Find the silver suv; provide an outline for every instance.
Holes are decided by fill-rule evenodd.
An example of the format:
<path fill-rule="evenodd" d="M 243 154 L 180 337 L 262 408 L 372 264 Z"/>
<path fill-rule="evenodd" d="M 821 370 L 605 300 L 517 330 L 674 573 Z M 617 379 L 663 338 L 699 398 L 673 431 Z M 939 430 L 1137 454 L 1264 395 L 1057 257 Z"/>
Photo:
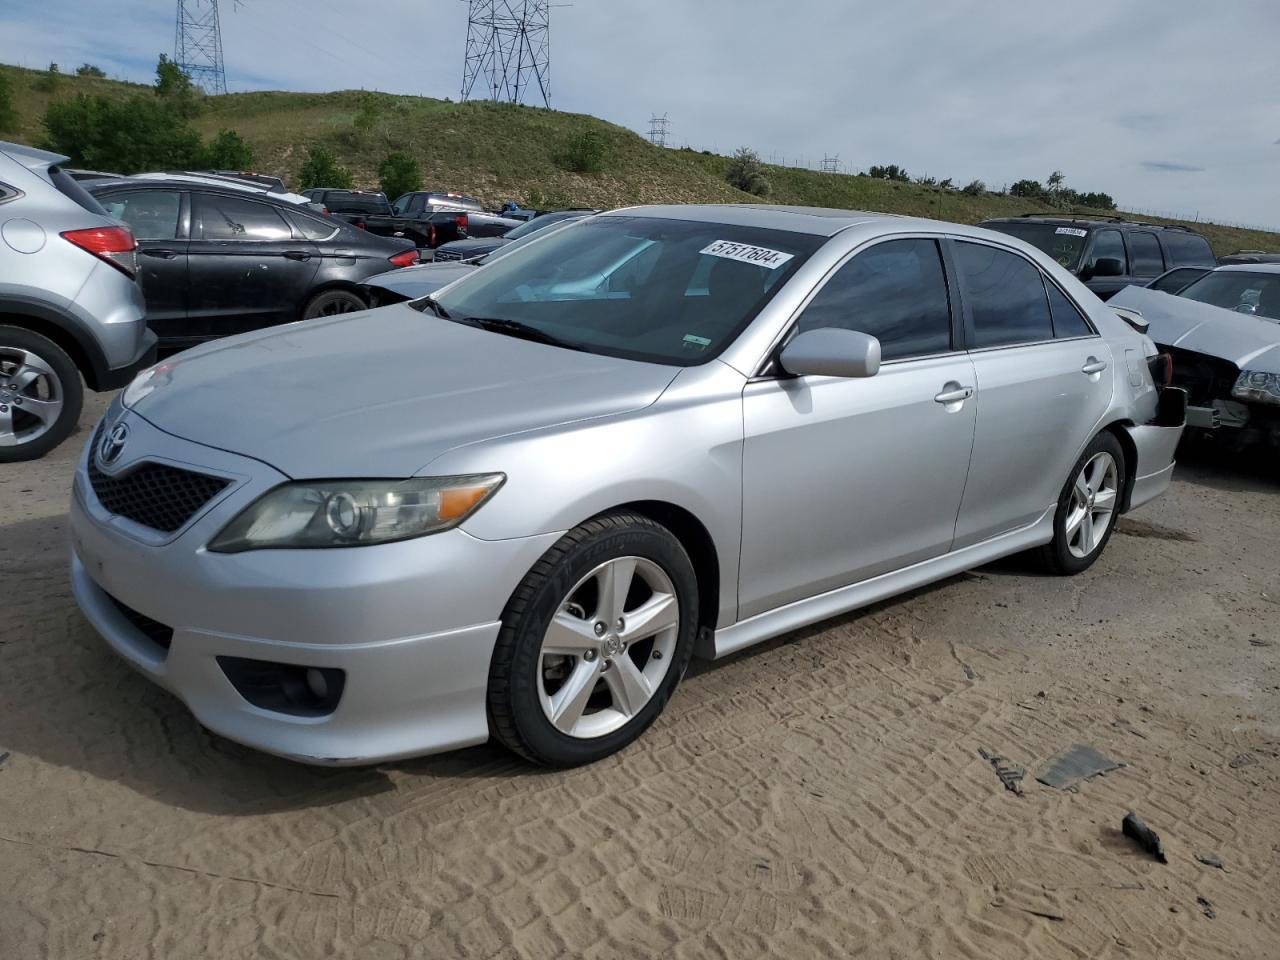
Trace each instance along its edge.
<path fill-rule="evenodd" d="M 128 227 L 115 220 L 59 165 L 68 158 L 0 141 L 0 463 L 39 458 L 62 442 L 78 424 L 83 400 L 81 377 L 91 390 L 104 391 L 121 387 L 154 359 L 156 338 L 146 327 L 144 300 L 138 278 L 136 241 Z"/>

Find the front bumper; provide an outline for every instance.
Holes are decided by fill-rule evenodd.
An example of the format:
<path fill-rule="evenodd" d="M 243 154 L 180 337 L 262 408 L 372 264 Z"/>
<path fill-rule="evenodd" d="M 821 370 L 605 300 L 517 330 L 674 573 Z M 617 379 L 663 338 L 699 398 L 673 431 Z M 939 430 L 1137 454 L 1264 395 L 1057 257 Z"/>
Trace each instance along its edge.
<path fill-rule="evenodd" d="M 72 589 L 82 610 L 110 647 L 133 667 L 180 698 L 204 726 L 228 738 L 274 754 L 313 763 L 360 764 L 426 754 L 484 742 L 488 737 L 485 699 L 490 662 L 503 607 L 521 579 L 559 535 L 486 542 L 457 530 L 399 543 L 348 549 L 255 551 L 228 555 L 208 553 L 203 544 L 248 502 L 283 478 L 264 465 L 159 433 L 140 418 L 125 413 L 144 459 L 200 465 L 242 479 L 204 513 L 166 541 L 105 512 L 89 487 L 82 458 L 70 509 Z M 217 661 L 222 656 L 345 671 L 345 684 L 336 708 L 324 716 L 301 716 L 257 707 L 240 694 Z M 166 650 L 121 609 L 120 604 L 173 630 Z"/>

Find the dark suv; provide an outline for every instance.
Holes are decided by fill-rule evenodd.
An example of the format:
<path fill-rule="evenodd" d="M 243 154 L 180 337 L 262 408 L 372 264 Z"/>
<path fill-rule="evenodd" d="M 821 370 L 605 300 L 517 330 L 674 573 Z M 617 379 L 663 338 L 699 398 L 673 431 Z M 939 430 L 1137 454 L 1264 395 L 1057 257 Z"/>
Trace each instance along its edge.
<path fill-rule="evenodd" d="M 1216 262 L 1208 242 L 1204 237 L 1184 227 L 1128 221 L 1118 218 L 1104 219 L 1030 214 L 1015 218 L 985 220 L 979 226 L 1016 237 L 1050 255 L 1061 265 L 1072 272 L 1103 300 L 1131 284 L 1144 285 L 1169 269 L 1186 266 L 1214 267 Z"/>

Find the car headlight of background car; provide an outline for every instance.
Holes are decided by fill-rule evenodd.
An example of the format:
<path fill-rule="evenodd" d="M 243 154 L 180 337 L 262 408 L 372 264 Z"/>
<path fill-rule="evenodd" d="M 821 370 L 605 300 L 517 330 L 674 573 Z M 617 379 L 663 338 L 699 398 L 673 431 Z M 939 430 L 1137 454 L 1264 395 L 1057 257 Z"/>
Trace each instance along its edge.
<path fill-rule="evenodd" d="M 1233 398 L 1240 400 L 1276 404 L 1280 404 L 1280 373 L 1245 370 L 1241 372 L 1231 392 Z"/>
<path fill-rule="evenodd" d="M 503 473 L 393 480 L 342 480 L 292 482 L 276 487 L 247 507 L 216 536 L 207 549 L 214 552 L 230 553 L 269 548 L 317 548 L 359 546 L 403 540 L 447 530 L 461 523 L 484 503 L 506 480 Z"/>

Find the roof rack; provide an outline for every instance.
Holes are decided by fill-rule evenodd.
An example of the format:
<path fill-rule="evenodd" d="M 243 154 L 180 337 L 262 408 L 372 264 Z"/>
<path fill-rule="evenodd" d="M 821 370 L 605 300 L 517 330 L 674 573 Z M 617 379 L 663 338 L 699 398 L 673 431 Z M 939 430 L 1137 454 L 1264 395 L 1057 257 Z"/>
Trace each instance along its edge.
<path fill-rule="evenodd" d="M 1119 216 L 1072 214 L 1058 214 L 1039 212 L 1031 212 L 1018 215 L 1020 219 L 1027 218 L 1037 218 L 1063 220 L 1078 222 L 1099 222 L 1114 223 L 1150 227 L 1194 233 L 1192 229 L 1182 224 L 1169 224 L 1127 219 Z"/>

